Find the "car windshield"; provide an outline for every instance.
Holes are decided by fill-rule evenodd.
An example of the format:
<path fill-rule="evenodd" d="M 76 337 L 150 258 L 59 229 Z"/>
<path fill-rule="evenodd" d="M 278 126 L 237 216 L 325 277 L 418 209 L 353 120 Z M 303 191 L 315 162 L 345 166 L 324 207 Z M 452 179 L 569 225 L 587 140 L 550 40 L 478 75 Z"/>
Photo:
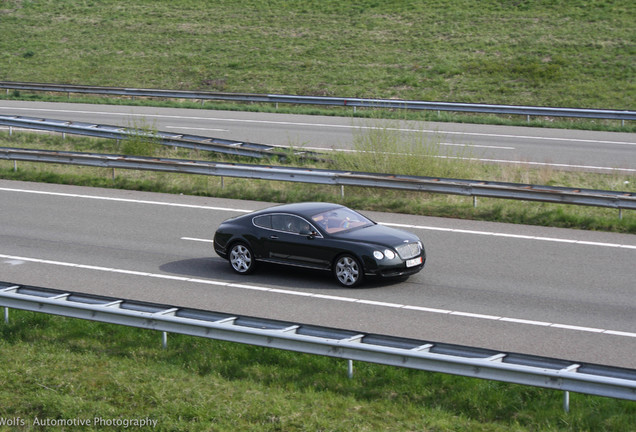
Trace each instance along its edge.
<path fill-rule="evenodd" d="M 373 222 L 361 215 L 345 207 L 338 208 L 316 214 L 311 219 L 328 233 L 332 234 L 335 233 L 356 228 L 372 225 Z"/>

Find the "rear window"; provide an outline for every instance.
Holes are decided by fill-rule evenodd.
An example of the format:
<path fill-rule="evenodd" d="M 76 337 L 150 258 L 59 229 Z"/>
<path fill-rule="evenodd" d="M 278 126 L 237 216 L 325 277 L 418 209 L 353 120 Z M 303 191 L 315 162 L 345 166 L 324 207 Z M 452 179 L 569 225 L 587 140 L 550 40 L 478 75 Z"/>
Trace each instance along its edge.
<path fill-rule="evenodd" d="M 256 216 L 253 220 L 254 225 L 265 228 L 271 228 L 271 215 L 265 215 L 261 216 Z"/>

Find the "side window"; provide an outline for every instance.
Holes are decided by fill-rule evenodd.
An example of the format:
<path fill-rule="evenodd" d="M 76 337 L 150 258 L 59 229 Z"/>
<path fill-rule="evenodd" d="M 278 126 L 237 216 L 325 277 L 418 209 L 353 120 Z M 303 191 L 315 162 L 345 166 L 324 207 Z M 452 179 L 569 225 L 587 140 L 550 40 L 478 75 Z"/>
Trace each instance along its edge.
<path fill-rule="evenodd" d="M 274 215 L 258 216 L 253 219 L 254 225 L 264 228 L 272 229 L 278 231 L 282 231 L 294 234 L 308 234 L 314 231 L 317 235 L 316 229 L 308 222 L 304 219 L 298 216 L 282 214 L 272 214 Z"/>
<path fill-rule="evenodd" d="M 271 216 L 269 215 L 262 215 L 264 216 L 259 216 L 254 218 L 253 221 L 254 225 L 264 228 L 271 228 Z"/>
<path fill-rule="evenodd" d="M 281 214 L 273 214 L 275 215 L 271 215 L 271 228 L 275 230 L 281 231 L 285 231 L 285 220 L 286 216 Z"/>
<path fill-rule="evenodd" d="M 282 231 L 293 233 L 299 233 L 299 218 L 291 215 L 279 214 L 281 215 L 272 215 L 272 228 L 277 230 Z"/>
<path fill-rule="evenodd" d="M 299 217 L 292 215 L 279 214 L 271 215 L 271 228 L 275 230 L 287 232 L 296 234 L 303 233 L 307 233 L 311 231 L 311 227 L 309 223 L 305 220 Z"/>
<path fill-rule="evenodd" d="M 297 234 L 301 232 L 300 231 L 302 219 L 299 218 L 295 216 L 286 216 L 285 223 L 286 221 L 285 227 L 285 231 Z"/>
<path fill-rule="evenodd" d="M 302 218 L 294 216 L 289 216 L 288 222 L 286 227 L 288 232 L 289 231 L 297 234 L 301 234 L 305 235 L 315 231 L 315 227 L 314 229 L 309 222 Z"/>
<path fill-rule="evenodd" d="M 310 233 L 314 233 L 317 234 L 315 227 L 314 227 L 307 221 L 303 219 L 299 219 L 299 233 L 303 235 L 306 235 Z"/>

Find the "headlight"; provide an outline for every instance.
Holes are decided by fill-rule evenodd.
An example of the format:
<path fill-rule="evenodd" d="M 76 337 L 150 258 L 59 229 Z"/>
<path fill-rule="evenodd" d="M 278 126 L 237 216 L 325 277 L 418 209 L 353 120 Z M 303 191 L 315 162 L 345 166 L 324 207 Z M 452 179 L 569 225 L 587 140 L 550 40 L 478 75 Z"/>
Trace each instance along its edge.
<path fill-rule="evenodd" d="M 384 251 L 384 255 L 389 259 L 394 259 L 396 255 L 395 254 L 392 250 L 388 249 L 387 249 L 385 250 Z"/>
<path fill-rule="evenodd" d="M 384 258 L 384 254 L 383 256 L 382 252 L 376 250 L 376 251 L 373 252 L 374 257 L 379 260 L 382 260 Z"/>

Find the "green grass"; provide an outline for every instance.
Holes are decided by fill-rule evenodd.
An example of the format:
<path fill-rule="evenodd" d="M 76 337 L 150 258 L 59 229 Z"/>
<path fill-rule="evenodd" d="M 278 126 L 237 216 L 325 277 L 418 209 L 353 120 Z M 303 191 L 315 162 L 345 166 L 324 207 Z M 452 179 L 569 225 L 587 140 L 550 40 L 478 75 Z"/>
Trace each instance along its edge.
<path fill-rule="evenodd" d="M 498 104 L 617 109 L 632 109 L 635 98 L 636 9 L 631 1 L 542 0 L 434 1 L 227 1 L 221 2 L 132 0 L 126 1 L 4 0 L 0 5 L 0 80 L 150 88 L 423 100 Z M 404 430 L 503 431 L 515 430 L 634 431 L 635 407 L 629 402 L 572 394 L 570 414 L 563 413 L 561 392 L 357 363 L 353 380 L 346 379 L 346 365 L 342 361 L 172 335 L 167 350 L 162 350 L 158 333 L 12 311 L 10 325 L 0 325 L 0 418 L 151 418 L 158 421 L 158 430 L 351 431 Z M 312 199 L 339 201 L 355 208 L 636 233 L 636 217 L 629 211 L 621 221 L 614 210 L 482 199 L 475 210 L 469 198 L 422 194 L 395 194 L 389 191 L 347 188 L 343 199 L 339 189 L 286 183 L 216 178 L 118 170 L 113 180 L 111 170 L 19 163 L 15 173 L 12 162 L 0 161 L 0 177 L 5 178 L 285 202 Z M 426 171 L 419 174 L 607 189 L 634 190 L 633 178 L 560 173 L 547 170 L 520 170 L 444 162 L 434 144 L 428 143 Z M 2 145 L 135 154 L 153 152 L 142 140 L 117 147 L 111 141 L 18 135 L 12 138 L 1 135 Z M 518 124 L 526 119 L 452 114 L 357 111 L 360 116 Z M 616 122 L 534 119 L 530 125 L 633 131 L 634 125 L 617 126 Z M 360 137 L 359 147 L 403 152 L 390 134 L 382 140 L 372 136 Z M 350 115 L 350 110 L 280 107 L 280 111 Z M 335 158 L 338 167 L 363 168 L 370 163 L 365 154 L 356 159 Z M 270 109 L 259 105 L 205 104 L 208 109 Z M 161 101 L 111 99 L 110 103 L 166 104 Z M 13 91 L 2 98 L 47 99 Z M 154 150 L 155 155 L 178 157 L 186 153 Z M 397 163 L 412 171 L 412 159 Z M 394 168 L 376 155 L 385 170 Z M 187 101 L 182 106 L 201 106 Z"/>
<path fill-rule="evenodd" d="M 633 31 L 636 9 L 630 0 L 567 1 L 561 0 L 528 1 L 524 0 L 438 1 L 306 1 L 262 0 L 203 3 L 191 0 L 167 1 L 134 0 L 126 2 L 114 1 L 5 0 L 0 7 L 0 80 L 134 87 L 401 99 L 565 107 L 633 109 L 636 88 L 635 71 L 636 37 Z"/>
<path fill-rule="evenodd" d="M 161 347 L 161 333 L 11 309 L 9 324 L 0 323 L 0 353 L 4 361 L 0 373 L 0 417 L 7 419 L 19 417 L 27 421 L 53 419 L 127 419 L 148 418 L 157 421 L 157 431 L 456 431 L 633 431 L 636 406 L 633 402 L 571 393 L 569 414 L 562 409 L 563 392 L 524 386 L 355 362 L 353 379 L 347 379 L 347 363 L 342 360 L 170 334 L 167 349 Z M 0 430 L 32 430 L 32 427 L 10 428 L 0 426 Z"/>

